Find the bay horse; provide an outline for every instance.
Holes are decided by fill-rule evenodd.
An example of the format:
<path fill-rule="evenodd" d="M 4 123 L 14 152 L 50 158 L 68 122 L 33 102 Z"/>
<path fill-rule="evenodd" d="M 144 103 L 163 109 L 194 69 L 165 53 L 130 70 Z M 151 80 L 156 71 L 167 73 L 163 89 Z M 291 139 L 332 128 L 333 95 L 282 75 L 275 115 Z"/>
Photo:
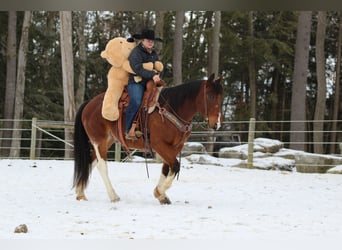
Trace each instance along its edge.
<path fill-rule="evenodd" d="M 221 78 L 215 79 L 214 73 L 206 80 L 195 80 L 172 87 L 164 87 L 160 94 L 156 108 L 148 117 L 149 142 L 152 150 L 159 154 L 163 161 L 160 179 L 153 192 L 155 197 L 159 200 L 160 204 L 171 204 L 171 201 L 166 194 L 166 190 L 169 189 L 175 177 L 180 170 L 180 165 L 177 159 L 178 154 L 189 137 L 191 133 L 191 123 L 194 116 L 199 113 L 208 120 L 209 127 L 218 129 L 222 122 L 221 109 L 221 104 L 223 96 L 223 88 L 221 82 Z M 108 176 L 107 163 L 107 151 L 110 147 L 118 139 L 118 121 L 110 121 L 103 118 L 101 114 L 101 109 L 104 93 L 102 93 L 81 105 L 76 115 L 74 131 L 74 169 L 73 186 L 76 190 L 76 200 L 87 200 L 84 191 L 87 185 L 89 177 L 93 167 L 97 166 L 106 188 L 110 201 L 115 202 L 121 200 L 114 190 Z M 145 149 L 145 142 L 142 136 L 137 140 L 127 140 L 126 143 L 129 148 L 136 149 Z"/>

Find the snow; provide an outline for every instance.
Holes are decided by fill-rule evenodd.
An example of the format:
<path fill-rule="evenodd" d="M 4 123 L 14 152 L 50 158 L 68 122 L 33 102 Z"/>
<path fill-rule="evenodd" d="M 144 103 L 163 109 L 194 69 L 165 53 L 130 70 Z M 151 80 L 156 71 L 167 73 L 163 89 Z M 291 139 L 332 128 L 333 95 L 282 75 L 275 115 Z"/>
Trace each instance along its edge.
<path fill-rule="evenodd" d="M 342 165 L 337 165 L 337 166 L 328 170 L 327 172 L 330 173 L 342 174 Z"/>
<path fill-rule="evenodd" d="M 273 157 L 261 158 L 255 158 L 253 161 L 253 166 L 256 168 L 268 170 L 271 169 L 280 169 L 287 170 L 291 171 L 293 168 L 295 164 L 295 160 L 288 159 L 280 157 L 276 157 L 272 156 Z"/>
<path fill-rule="evenodd" d="M 0 160 L 0 239 L 7 239 L 141 239 L 158 240 L 162 239 L 191 240 L 197 239 L 216 240 L 227 240 L 241 244 L 246 240 L 265 240 L 269 242 L 275 239 L 294 242 L 308 238 L 313 247 L 318 246 L 317 239 L 325 240 L 331 244 L 342 236 L 342 176 L 337 174 L 303 174 L 291 171 L 249 169 L 234 167 L 242 160 L 232 159 L 220 159 L 205 155 L 192 155 L 181 160 L 181 168 L 179 179 L 175 180 L 168 192 L 172 205 L 161 205 L 153 196 L 153 190 L 158 181 L 162 164 L 148 162 L 149 178 L 147 178 L 145 161 L 138 161 L 124 163 L 108 162 L 109 174 L 113 185 L 121 200 L 116 203 L 109 202 L 103 183 L 96 168 L 92 173 L 86 193 L 89 201 L 77 201 L 72 187 L 73 161 L 39 160 Z M 28 233 L 14 233 L 14 228 L 21 224 L 27 224 Z M 272 161 L 279 161 L 275 156 Z"/>

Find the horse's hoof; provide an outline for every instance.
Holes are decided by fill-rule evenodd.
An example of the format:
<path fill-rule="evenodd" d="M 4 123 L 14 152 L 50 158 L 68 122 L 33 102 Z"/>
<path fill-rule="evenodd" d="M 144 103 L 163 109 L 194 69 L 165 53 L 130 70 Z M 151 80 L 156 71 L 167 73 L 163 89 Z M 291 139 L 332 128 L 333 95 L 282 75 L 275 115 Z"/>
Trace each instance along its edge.
<path fill-rule="evenodd" d="M 159 199 L 160 204 L 163 205 L 170 205 L 171 204 L 171 200 L 167 197 L 166 196 L 162 199 Z"/>
<path fill-rule="evenodd" d="M 161 195 L 158 190 L 157 187 L 154 189 L 154 193 L 155 199 L 156 197 L 159 201 L 161 205 L 167 205 L 171 204 L 171 200 L 165 195 Z"/>
<path fill-rule="evenodd" d="M 120 201 L 120 197 L 115 197 L 117 198 L 111 199 L 112 204 L 113 203 Z"/>
<path fill-rule="evenodd" d="M 79 195 L 81 196 L 77 196 L 76 199 L 76 200 L 80 201 L 83 200 L 88 201 L 88 200 L 85 195 Z"/>

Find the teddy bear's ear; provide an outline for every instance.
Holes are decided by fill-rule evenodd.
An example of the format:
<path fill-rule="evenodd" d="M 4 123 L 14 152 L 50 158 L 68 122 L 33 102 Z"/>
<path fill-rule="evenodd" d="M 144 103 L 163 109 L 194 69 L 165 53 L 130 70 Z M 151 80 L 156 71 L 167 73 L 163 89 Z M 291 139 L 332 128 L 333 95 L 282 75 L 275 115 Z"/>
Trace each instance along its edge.
<path fill-rule="evenodd" d="M 128 37 L 126 41 L 130 43 L 131 43 L 135 41 L 133 37 L 129 37 L 129 39 Z"/>
<path fill-rule="evenodd" d="M 106 59 L 107 57 L 108 56 L 106 51 L 105 50 L 101 52 L 101 57 Z"/>

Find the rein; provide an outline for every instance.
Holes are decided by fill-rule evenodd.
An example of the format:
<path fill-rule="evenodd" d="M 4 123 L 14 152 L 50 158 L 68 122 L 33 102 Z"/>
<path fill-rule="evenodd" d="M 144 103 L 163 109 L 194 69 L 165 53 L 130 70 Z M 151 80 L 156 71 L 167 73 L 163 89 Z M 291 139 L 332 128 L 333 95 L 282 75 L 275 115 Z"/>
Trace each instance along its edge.
<path fill-rule="evenodd" d="M 183 136 L 180 141 L 176 146 L 177 147 L 184 138 L 185 137 L 187 133 L 191 133 L 192 129 L 192 123 L 190 122 L 185 121 L 179 117 L 178 116 L 177 114 L 172 114 L 176 111 L 170 112 L 163 107 L 159 106 L 161 105 L 157 101 L 156 106 L 159 110 L 159 114 L 161 115 L 163 123 L 164 121 L 164 117 L 165 117 L 172 123 L 182 132 L 183 132 Z M 204 96 L 204 107 L 205 119 L 208 119 L 208 114 L 207 97 L 207 93 L 206 86 L 204 86 L 203 94 Z M 170 106 L 171 110 L 173 109 Z"/>
<path fill-rule="evenodd" d="M 156 106 L 159 110 L 159 115 L 160 113 L 163 123 L 164 121 L 164 117 L 165 117 L 173 124 L 182 132 L 183 132 L 183 135 L 179 142 L 177 143 L 175 147 L 178 147 L 181 142 L 185 137 L 187 133 L 191 133 L 192 129 L 192 125 L 191 122 L 188 122 L 182 121 L 173 114 L 164 108 L 159 106 L 161 105 L 157 101 Z"/>
<path fill-rule="evenodd" d="M 192 124 L 188 122 L 183 122 L 173 114 L 164 108 L 159 106 L 161 105 L 157 101 L 156 106 L 159 110 L 159 114 L 161 115 L 163 123 L 164 121 L 164 117 L 165 117 L 177 127 L 180 131 L 185 133 L 190 132 L 191 132 L 192 128 Z"/>

